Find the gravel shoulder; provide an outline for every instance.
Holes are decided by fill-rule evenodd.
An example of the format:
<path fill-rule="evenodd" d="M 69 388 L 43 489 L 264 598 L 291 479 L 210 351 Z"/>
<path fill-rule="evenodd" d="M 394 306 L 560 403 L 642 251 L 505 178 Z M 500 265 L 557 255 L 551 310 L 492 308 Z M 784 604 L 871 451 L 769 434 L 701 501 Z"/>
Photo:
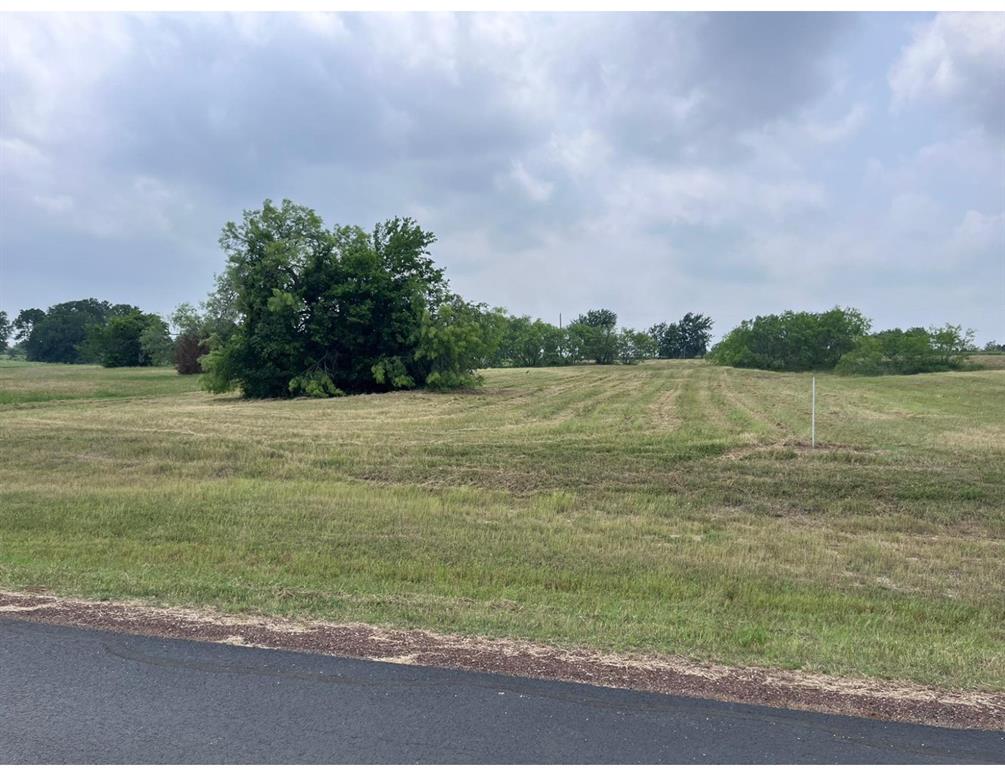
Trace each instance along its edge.
<path fill-rule="evenodd" d="M 206 610 L 156 607 L 134 602 L 109 602 L 62 598 L 45 594 L 0 591 L 0 612 L 22 620 L 135 634 L 307 652 L 404 664 L 495 673 L 701 698 L 957 728 L 1005 730 L 1005 692 L 949 691 L 907 683 L 858 679 L 752 667 L 728 667 L 664 655 L 614 654 L 582 649 L 559 648 L 528 642 L 440 634 L 421 630 L 400 630 L 361 624 L 336 624 L 226 615 Z"/>

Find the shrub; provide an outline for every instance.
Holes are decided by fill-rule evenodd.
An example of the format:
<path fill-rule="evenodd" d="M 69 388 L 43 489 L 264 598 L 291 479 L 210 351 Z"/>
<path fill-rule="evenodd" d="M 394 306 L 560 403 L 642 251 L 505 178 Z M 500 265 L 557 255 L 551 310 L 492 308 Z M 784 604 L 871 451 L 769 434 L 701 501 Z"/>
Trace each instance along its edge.
<path fill-rule="evenodd" d="M 184 375 L 189 375 L 202 373 L 202 367 L 199 360 L 209 352 L 208 344 L 202 341 L 199 334 L 194 331 L 186 331 L 179 334 L 175 341 L 174 352 L 174 361 L 177 372 Z"/>
<path fill-rule="evenodd" d="M 619 361 L 623 364 L 633 364 L 645 359 L 654 358 L 656 350 L 656 343 L 652 336 L 648 333 L 626 328 L 619 333 L 617 339 L 617 354 Z"/>
<path fill-rule="evenodd" d="M 954 370 L 963 367 L 966 357 L 972 350 L 972 332 L 963 332 L 959 326 L 946 325 L 942 328 L 925 329 L 918 327 L 906 330 L 894 329 L 881 332 L 859 339 L 854 349 L 843 355 L 835 369 L 837 373 L 866 375 L 909 374 Z"/>
<path fill-rule="evenodd" d="M 708 358 L 714 364 L 782 371 L 830 370 L 834 368 L 843 355 L 854 348 L 857 340 L 868 332 L 870 322 L 856 309 L 836 307 L 825 313 L 794 312 L 789 311 L 779 315 L 758 316 L 753 320 L 747 320 L 724 337 L 709 353 Z"/>

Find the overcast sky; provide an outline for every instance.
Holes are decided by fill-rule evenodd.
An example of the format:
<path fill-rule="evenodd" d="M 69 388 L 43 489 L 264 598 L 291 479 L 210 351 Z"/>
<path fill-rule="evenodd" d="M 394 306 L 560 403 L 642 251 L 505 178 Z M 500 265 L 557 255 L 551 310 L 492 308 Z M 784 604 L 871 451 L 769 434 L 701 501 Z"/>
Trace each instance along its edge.
<path fill-rule="evenodd" d="M 790 309 L 822 310 L 837 304 L 859 307 L 880 327 L 959 323 L 975 328 L 981 341 L 1005 338 L 1005 15 L 689 14 L 459 15 L 191 15 L 6 15 L 0 21 L 0 307 L 10 312 L 93 295 L 167 314 L 180 302 L 202 300 L 225 261 L 216 243 L 222 224 L 266 199 L 290 198 L 317 209 L 329 224 L 361 224 L 408 214 L 439 236 L 432 253 L 463 296 L 558 322 L 598 305 L 613 308 L 624 325 L 641 327 L 694 310 L 712 315 L 718 336 L 747 316 Z"/>

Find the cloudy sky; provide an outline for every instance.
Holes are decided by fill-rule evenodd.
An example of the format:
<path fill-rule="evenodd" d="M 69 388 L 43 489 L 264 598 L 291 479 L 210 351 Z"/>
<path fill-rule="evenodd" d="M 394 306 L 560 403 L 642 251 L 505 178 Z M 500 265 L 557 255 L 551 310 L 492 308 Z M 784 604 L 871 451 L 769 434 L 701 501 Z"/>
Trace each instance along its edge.
<path fill-rule="evenodd" d="M 440 237 L 432 252 L 464 297 L 557 321 L 598 305 L 612 307 L 624 324 L 642 327 L 695 309 L 713 315 L 718 333 L 757 313 L 847 305 L 859 307 L 881 327 L 958 322 L 977 330 L 979 340 L 1005 339 L 1005 15 L 576 14 L 572 15 L 192 15 L 6 15 L 0 25 L 0 305 L 9 312 L 91 295 L 167 314 L 178 302 L 202 299 L 224 262 L 216 243 L 221 225 L 266 198 L 290 198 L 316 208 L 329 223 L 369 225 L 395 215 L 411 215 Z"/>

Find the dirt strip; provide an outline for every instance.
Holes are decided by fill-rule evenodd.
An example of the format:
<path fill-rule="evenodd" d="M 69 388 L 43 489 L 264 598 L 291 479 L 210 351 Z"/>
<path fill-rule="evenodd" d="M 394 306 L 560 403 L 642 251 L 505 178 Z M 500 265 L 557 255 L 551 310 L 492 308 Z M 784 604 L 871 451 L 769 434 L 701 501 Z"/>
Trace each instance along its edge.
<path fill-rule="evenodd" d="M 668 655 L 612 654 L 580 649 L 563 649 L 527 642 L 439 634 L 427 631 L 390 629 L 360 624 L 305 623 L 261 617 L 238 617 L 200 610 L 59 598 L 45 594 L 0 592 L 0 614 L 31 621 L 147 635 L 318 653 L 391 662 L 575 682 L 669 694 L 961 728 L 1005 730 L 1005 693 L 944 690 L 911 684 L 848 678 L 760 668 L 729 667 L 695 662 Z"/>

